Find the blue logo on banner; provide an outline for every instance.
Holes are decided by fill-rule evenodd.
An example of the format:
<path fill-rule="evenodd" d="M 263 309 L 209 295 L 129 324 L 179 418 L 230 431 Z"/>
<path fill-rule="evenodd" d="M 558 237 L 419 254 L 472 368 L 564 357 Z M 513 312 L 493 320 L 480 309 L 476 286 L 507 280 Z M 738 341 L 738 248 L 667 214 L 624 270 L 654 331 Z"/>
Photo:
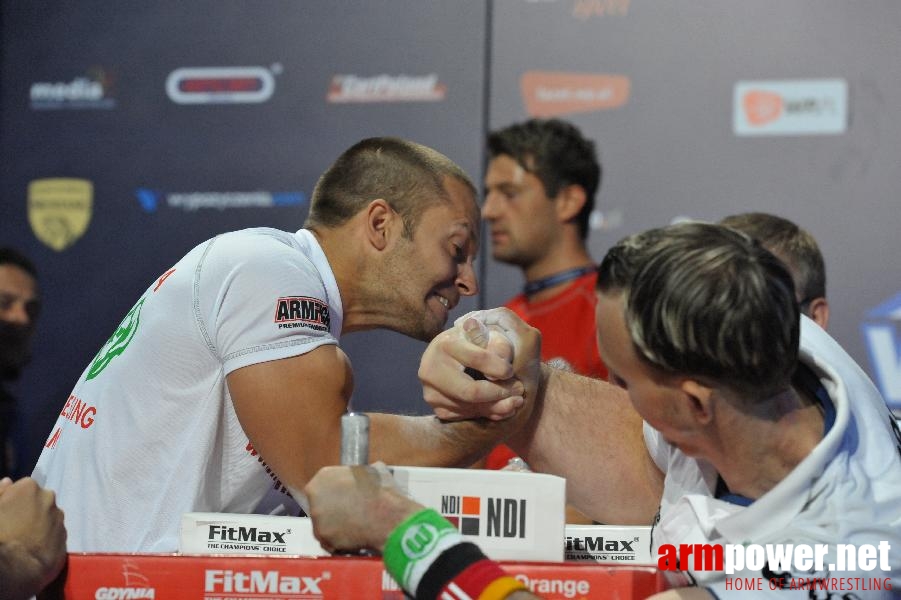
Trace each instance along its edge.
<path fill-rule="evenodd" d="M 152 213 L 156 211 L 160 200 L 161 194 L 152 190 L 145 188 L 140 188 L 136 190 L 136 196 L 142 208 L 145 212 Z"/>
<path fill-rule="evenodd" d="M 895 410 L 901 410 L 901 292 L 889 300 L 873 309 L 867 315 L 866 321 L 861 324 L 861 329 L 869 351 L 870 359 L 875 376 L 876 383 L 890 407 Z"/>

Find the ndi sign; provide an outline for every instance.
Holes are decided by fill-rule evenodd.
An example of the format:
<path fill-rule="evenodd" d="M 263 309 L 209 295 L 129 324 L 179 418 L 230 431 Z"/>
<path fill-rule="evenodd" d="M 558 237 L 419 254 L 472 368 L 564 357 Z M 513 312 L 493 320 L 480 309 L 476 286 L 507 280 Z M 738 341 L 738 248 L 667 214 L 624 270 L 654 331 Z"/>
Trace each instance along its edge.
<path fill-rule="evenodd" d="M 878 306 L 869 312 L 866 319 L 860 326 L 868 348 L 876 382 L 888 404 L 894 411 L 901 411 L 901 292 L 888 301 Z"/>

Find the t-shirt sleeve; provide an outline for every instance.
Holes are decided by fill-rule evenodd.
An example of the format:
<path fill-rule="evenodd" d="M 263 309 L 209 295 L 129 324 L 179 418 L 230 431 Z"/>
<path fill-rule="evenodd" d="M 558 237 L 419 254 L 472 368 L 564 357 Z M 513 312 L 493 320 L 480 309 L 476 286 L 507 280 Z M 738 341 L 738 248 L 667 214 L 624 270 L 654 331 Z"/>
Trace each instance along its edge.
<path fill-rule="evenodd" d="M 337 344 L 337 335 L 332 333 L 328 297 L 321 276 L 311 261 L 294 247 L 261 235 L 258 239 L 219 239 L 202 266 L 203 272 L 197 277 L 198 289 L 195 298 L 198 326 L 205 330 L 207 342 L 223 363 L 225 374 L 248 365 L 304 354 L 324 344 Z"/>

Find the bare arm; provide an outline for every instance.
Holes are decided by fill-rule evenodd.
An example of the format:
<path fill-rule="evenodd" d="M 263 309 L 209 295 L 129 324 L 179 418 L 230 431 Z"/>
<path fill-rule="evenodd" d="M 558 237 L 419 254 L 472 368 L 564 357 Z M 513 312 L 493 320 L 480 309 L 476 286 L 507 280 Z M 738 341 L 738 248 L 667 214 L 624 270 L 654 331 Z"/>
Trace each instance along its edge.
<path fill-rule="evenodd" d="M 447 336 L 430 344 L 422 360 L 419 373 L 424 386 L 424 398 L 442 418 L 465 418 L 511 414 L 511 407 L 497 398 L 508 398 L 514 391 L 512 382 L 519 380 L 532 415 L 507 443 L 524 457 L 533 469 L 565 476 L 568 482 L 568 501 L 594 519 L 611 524 L 649 524 L 655 514 L 662 492 L 663 475 L 653 462 L 644 444 L 641 419 L 632 407 L 624 391 L 603 381 L 538 366 L 541 335 L 506 308 L 479 312 L 475 317 L 503 331 L 514 346 L 513 378 L 506 363 L 493 356 L 491 350 L 477 347 L 459 336 Z M 476 368 L 497 381 L 474 381 L 463 373 L 463 366 Z"/>
<path fill-rule="evenodd" d="M 634 410 L 625 391 L 606 382 L 543 366 L 541 392 L 529 423 L 506 442 L 522 456 L 534 470 L 558 475 L 567 478 L 567 500 L 593 519 L 606 524 L 650 524 L 657 510 L 662 492 L 663 475 L 652 461 L 643 439 L 641 418 Z"/>
<path fill-rule="evenodd" d="M 324 345 L 303 355 L 256 364 L 233 371 L 227 379 L 234 406 L 242 427 L 258 452 L 289 488 L 300 489 L 324 466 L 338 464 L 340 459 L 340 417 L 345 412 L 353 387 L 351 365 L 345 354 L 336 345 Z M 485 453 L 515 426 L 514 422 L 491 422 L 486 419 L 447 424 L 432 416 L 409 416 L 371 414 L 370 460 L 402 465 L 466 466 Z"/>

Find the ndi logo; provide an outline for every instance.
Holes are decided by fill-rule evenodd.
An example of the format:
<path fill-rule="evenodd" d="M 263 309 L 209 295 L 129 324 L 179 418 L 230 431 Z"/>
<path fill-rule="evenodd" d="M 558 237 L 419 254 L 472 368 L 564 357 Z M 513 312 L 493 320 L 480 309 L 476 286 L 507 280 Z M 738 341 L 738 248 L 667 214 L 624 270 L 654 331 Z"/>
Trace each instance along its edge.
<path fill-rule="evenodd" d="M 901 411 L 901 292 L 868 313 L 866 319 L 860 326 L 867 345 L 876 382 L 890 408 Z"/>

